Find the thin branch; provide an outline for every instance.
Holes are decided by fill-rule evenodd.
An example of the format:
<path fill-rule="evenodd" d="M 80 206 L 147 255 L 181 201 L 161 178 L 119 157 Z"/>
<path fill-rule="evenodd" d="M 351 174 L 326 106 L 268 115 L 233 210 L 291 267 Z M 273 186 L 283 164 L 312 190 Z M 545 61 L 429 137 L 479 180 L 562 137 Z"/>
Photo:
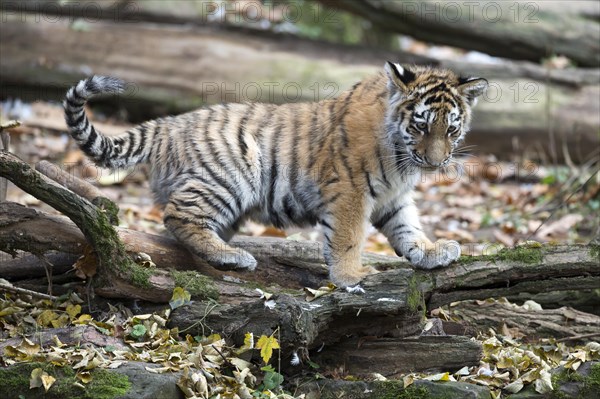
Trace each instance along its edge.
<path fill-rule="evenodd" d="M 585 334 L 579 335 L 575 335 L 570 337 L 566 337 L 556 340 L 556 342 L 563 342 L 581 340 L 595 337 L 600 336 L 600 331 L 596 333 Z"/>
<path fill-rule="evenodd" d="M 530 233 L 526 239 L 526 241 L 530 239 L 535 236 L 542 226 L 548 222 L 562 206 L 563 206 L 577 193 L 591 181 L 593 177 L 600 172 L 600 168 L 590 175 L 588 179 L 575 190 L 565 199 L 557 206 L 553 209 L 549 216 L 531 233 Z"/>
<path fill-rule="evenodd" d="M 36 164 L 35 169 L 39 172 L 65 187 L 92 202 L 96 197 L 104 197 L 103 193 L 96 187 L 82 179 L 79 178 L 65 171 L 59 166 L 43 160 Z"/>
<path fill-rule="evenodd" d="M 58 299 L 58 297 L 46 294 L 41 293 L 34 291 L 22 288 L 0 284 L 0 291 L 9 292 L 18 294 L 23 295 L 27 295 L 44 299 L 54 300 L 53 301 Z"/>
<path fill-rule="evenodd" d="M 10 136 L 7 130 L 16 127 L 20 126 L 21 122 L 14 120 L 8 122 L 0 125 L 0 150 L 9 151 L 10 141 Z M 6 201 L 7 195 L 7 188 L 8 180 L 4 178 L 0 178 L 0 202 Z"/>

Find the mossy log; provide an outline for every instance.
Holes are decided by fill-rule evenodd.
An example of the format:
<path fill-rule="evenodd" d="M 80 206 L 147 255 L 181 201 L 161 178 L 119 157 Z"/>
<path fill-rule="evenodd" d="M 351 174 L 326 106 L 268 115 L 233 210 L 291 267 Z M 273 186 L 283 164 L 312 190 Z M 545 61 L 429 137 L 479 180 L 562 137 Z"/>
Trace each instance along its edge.
<path fill-rule="evenodd" d="M 205 24 L 179 17 L 159 18 L 146 14 L 114 19 L 114 14 L 98 12 L 98 6 L 56 3 L 47 9 L 57 15 L 36 14 L 26 9 L 44 11 L 33 2 L 1 2 L 3 23 L 0 41 L 0 98 L 15 97 L 27 100 L 61 100 L 68 87 L 92 73 L 116 76 L 128 82 L 128 90 L 119 97 L 100 99 L 94 104 L 126 109 L 131 121 L 136 122 L 153 117 L 184 112 L 206 104 L 245 101 L 280 102 L 311 101 L 337 95 L 365 76 L 379 72 L 387 59 L 410 64 L 427 64 L 450 68 L 464 75 L 482 76 L 490 80 L 490 89 L 477 105 L 468 144 L 477 145 L 479 151 L 493 153 L 500 158 L 512 158 L 515 151 L 525 153 L 533 159 L 550 156 L 562 159 L 566 151 L 573 161 L 584 161 L 596 154 L 599 142 L 597 133 L 600 128 L 600 70 L 579 68 L 553 69 L 527 62 L 502 62 L 487 65 L 439 60 L 397 52 L 392 53 L 371 48 L 338 45 L 256 30 L 215 24 Z M 82 15 L 77 30 L 71 23 L 70 17 Z"/>
<path fill-rule="evenodd" d="M 165 270 L 152 273 L 136 264 L 128 255 L 106 212 L 97 207 L 90 202 L 36 171 L 13 154 L 0 150 L 0 176 L 5 177 L 20 188 L 68 216 L 82 233 L 93 250 L 93 255 L 97 260 L 97 268 L 93 279 L 96 291 L 106 296 L 121 297 L 130 297 L 162 302 L 169 299 L 175 284 L 174 279 Z M 42 248 L 31 240 L 24 249 L 34 254 L 43 255 Z M 54 230 L 45 231 L 47 241 L 61 242 L 63 237 Z M 13 247 L 8 243 L 2 243 L 0 250 L 14 255 L 17 247 Z M 16 215 L 8 215 L 0 220 L 0 226 L 10 225 Z M 85 245 L 78 245 L 82 252 Z M 75 231 L 71 225 L 71 233 Z"/>

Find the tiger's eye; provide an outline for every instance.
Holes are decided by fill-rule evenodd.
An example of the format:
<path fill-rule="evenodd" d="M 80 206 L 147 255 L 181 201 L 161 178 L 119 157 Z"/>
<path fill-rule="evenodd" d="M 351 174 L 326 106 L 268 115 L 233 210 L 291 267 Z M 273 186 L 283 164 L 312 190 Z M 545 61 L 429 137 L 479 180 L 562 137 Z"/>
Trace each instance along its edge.
<path fill-rule="evenodd" d="M 456 133 L 458 131 L 458 127 L 454 126 L 449 126 L 447 130 L 447 133 L 450 134 Z"/>
<path fill-rule="evenodd" d="M 427 123 L 423 122 L 418 122 L 416 125 L 418 129 L 422 130 L 426 130 L 427 126 Z"/>

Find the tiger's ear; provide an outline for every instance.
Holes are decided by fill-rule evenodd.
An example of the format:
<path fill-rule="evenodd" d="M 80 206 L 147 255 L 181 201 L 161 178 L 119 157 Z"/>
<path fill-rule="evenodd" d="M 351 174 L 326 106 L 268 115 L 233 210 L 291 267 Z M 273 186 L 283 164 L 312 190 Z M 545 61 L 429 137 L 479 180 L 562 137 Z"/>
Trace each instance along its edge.
<path fill-rule="evenodd" d="M 394 87 L 405 93 L 408 92 L 408 86 L 411 82 L 415 80 L 416 76 L 413 72 L 397 63 L 393 63 L 388 61 L 385 65 L 385 70 L 389 79 L 390 87 Z"/>
<path fill-rule="evenodd" d="M 488 86 L 488 80 L 481 78 L 465 78 L 461 77 L 457 80 L 459 81 L 458 89 L 461 94 L 466 97 L 470 105 L 473 106 L 476 104 L 477 97 L 481 95 L 487 90 Z"/>

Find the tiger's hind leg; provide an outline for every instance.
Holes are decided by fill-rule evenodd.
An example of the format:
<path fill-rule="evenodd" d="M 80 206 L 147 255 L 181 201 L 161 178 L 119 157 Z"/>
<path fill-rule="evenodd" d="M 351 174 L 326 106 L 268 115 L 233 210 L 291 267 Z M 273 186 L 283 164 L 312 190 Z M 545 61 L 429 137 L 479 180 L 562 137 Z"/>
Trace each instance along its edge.
<path fill-rule="evenodd" d="M 165 209 L 164 223 L 168 230 L 196 256 L 207 262 L 214 267 L 221 270 L 246 269 L 251 271 L 255 269 L 257 262 L 251 254 L 241 249 L 228 245 L 223 238 L 228 239 L 232 234 L 232 230 L 236 225 L 236 220 L 232 220 L 236 215 L 227 214 L 223 212 L 219 213 L 217 209 L 204 198 L 173 194 Z"/>

